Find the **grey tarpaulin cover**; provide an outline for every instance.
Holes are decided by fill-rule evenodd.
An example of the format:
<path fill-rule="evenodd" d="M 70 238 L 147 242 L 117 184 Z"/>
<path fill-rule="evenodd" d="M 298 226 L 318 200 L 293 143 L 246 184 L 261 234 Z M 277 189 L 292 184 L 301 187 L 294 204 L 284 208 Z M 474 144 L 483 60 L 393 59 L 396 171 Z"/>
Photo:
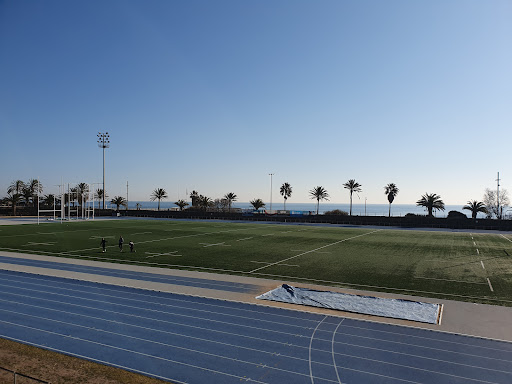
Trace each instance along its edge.
<path fill-rule="evenodd" d="M 283 284 L 282 286 L 256 297 L 258 299 L 268 300 L 326 308 L 371 315 L 402 319 L 434 324 L 438 324 L 438 320 L 440 316 L 441 305 L 428 303 L 397 299 L 392 299 L 348 294 L 326 291 L 320 291 L 303 288 L 299 288 Z"/>

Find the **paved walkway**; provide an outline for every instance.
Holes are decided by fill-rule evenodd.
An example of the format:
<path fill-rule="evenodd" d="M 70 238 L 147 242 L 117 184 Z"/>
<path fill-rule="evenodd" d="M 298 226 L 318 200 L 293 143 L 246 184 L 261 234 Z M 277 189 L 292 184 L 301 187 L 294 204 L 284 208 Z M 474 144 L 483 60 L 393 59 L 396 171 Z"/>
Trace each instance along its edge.
<path fill-rule="evenodd" d="M 230 275 L 224 275 L 201 272 L 158 268 L 43 256 L 0 251 L 0 269 L 15 271 L 123 286 L 203 297 L 247 303 L 270 307 L 278 307 L 307 312 L 393 324 L 507 341 L 512 342 L 512 308 L 447 300 L 417 297 L 329 287 L 289 281 L 282 281 Z M 257 300 L 256 296 L 275 288 L 284 283 L 295 286 L 313 289 L 391 298 L 396 298 L 444 304 L 441 325 L 434 325 L 331 310 L 290 304 Z M 98 268 L 112 272 L 108 274 L 91 273 L 95 270 L 88 268 L 86 273 L 79 270 L 81 266 Z M 244 289 L 238 290 L 232 288 L 237 286 Z"/>

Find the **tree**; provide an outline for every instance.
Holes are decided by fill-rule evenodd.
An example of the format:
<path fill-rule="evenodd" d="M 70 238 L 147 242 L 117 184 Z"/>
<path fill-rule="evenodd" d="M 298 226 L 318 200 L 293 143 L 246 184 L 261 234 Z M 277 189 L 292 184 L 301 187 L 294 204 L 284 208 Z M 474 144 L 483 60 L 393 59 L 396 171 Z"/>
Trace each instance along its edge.
<path fill-rule="evenodd" d="M 165 199 L 169 197 L 168 196 L 165 190 L 161 188 L 158 188 L 153 191 L 151 196 L 150 199 L 152 201 L 158 200 L 158 212 L 160 209 L 160 203 L 161 199 Z"/>
<path fill-rule="evenodd" d="M 103 199 L 104 192 L 103 189 L 100 188 L 95 191 L 94 198 L 98 200 L 98 209 L 100 209 L 100 204 Z M 107 198 L 109 197 L 108 194 L 105 194 L 105 198 Z"/>
<path fill-rule="evenodd" d="M 251 201 L 250 200 L 250 204 L 255 208 L 253 209 L 257 211 L 261 208 L 265 207 L 265 204 L 261 199 L 257 198 L 259 199 L 255 199 Z"/>
<path fill-rule="evenodd" d="M 24 182 L 20 180 L 15 180 L 17 181 L 13 181 L 8 188 L 7 193 L 10 195 L 18 194 L 18 195 L 22 193 L 23 188 L 25 187 L 25 183 Z"/>
<path fill-rule="evenodd" d="M 191 200 L 192 204 L 192 207 L 194 207 L 198 206 L 198 203 L 199 195 L 197 191 L 193 190 L 190 195 Z"/>
<path fill-rule="evenodd" d="M 325 189 L 321 186 L 317 186 L 309 192 L 310 195 L 312 199 L 316 199 L 317 201 L 317 208 L 316 213 L 318 216 L 319 212 L 319 204 L 320 200 L 328 200 L 329 195 Z"/>
<path fill-rule="evenodd" d="M 78 203 L 81 207 L 82 203 L 82 197 L 85 204 L 86 203 L 88 199 L 89 195 L 89 185 L 86 183 L 81 182 L 83 183 L 79 183 L 76 187 L 76 190 Z"/>
<path fill-rule="evenodd" d="M 206 196 L 200 195 L 199 196 L 197 200 L 197 203 L 199 206 L 200 207 L 206 211 L 207 209 L 213 205 L 213 203 L 212 199 Z"/>
<path fill-rule="evenodd" d="M 13 214 L 15 217 L 16 213 L 16 208 L 17 204 L 21 201 L 21 195 L 17 193 L 11 193 L 9 192 L 7 198 L 6 196 L 5 200 L 7 204 L 11 204 L 13 208 Z"/>
<path fill-rule="evenodd" d="M 385 191 L 385 193 L 387 196 L 389 203 L 389 218 L 391 215 L 390 216 L 391 205 L 399 191 L 399 190 L 395 184 L 394 183 L 390 183 L 384 187 Z"/>
<path fill-rule="evenodd" d="M 428 211 L 428 216 L 433 216 L 433 210 L 439 210 L 443 211 L 445 210 L 444 203 L 439 195 L 435 194 L 431 194 L 426 193 L 426 194 L 421 196 L 423 197 L 415 203 L 417 204 L 415 205 L 425 207 Z"/>
<path fill-rule="evenodd" d="M 180 211 L 183 211 L 184 207 L 188 206 L 190 204 L 184 200 L 181 199 L 174 203 L 176 205 L 180 208 Z"/>
<path fill-rule="evenodd" d="M 360 192 L 362 191 L 361 186 L 363 185 L 361 185 L 353 179 L 349 179 L 346 183 L 343 184 L 344 188 L 349 190 L 350 194 L 350 208 L 349 215 L 352 216 L 352 196 L 354 192 Z"/>
<path fill-rule="evenodd" d="M 55 199 L 55 195 L 53 194 L 48 194 L 43 197 L 42 202 L 45 207 L 52 208 L 54 207 Z"/>
<path fill-rule="evenodd" d="M 509 205 L 510 201 L 508 195 L 508 191 L 505 189 L 500 190 L 499 195 L 499 200 L 497 196 L 497 191 L 487 188 L 484 195 L 483 202 L 486 206 L 487 210 L 487 214 L 489 218 L 494 217 L 501 219 L 503 215 L 503 209 Z"/>
<path fill-rule="evenodd" d="M 231 192 L 224 196 L 224 199 L 227 201 L 228 205 L 228 210 L 231 211 L 232 203 L 233 201 L 234 203 L 237 199 L 237 195 Z"/>
<path fill-rule="evenodd" d="M 283 196 L 284 200 L 284 210 L 286 210 L 286 202 L 289 197 L 291 197 L 292 193 L 292 189 L 291 185 L 287 182 L 284 182 L 280 188 L 280 194 Z"/>
<path fill-rule="evenodd" d="M 34 196 L 33 192 L 30 188 L 29 186 L 24 186 L 21 193 L 21 197 L 24 201 L 27 207 L 33 202 L 33 196 Z"/>
<path fill-rule="evenodd" d="M 476 221 L 477 214 L 480 212 L 484 213 L 488 213 L 487 209 L 484 203 L 476 200 L 472 200 L 474 201 L 469 201 L 468 200 L 467 205 L 463 206 L 462 210 L 468 210 L 472 212 L 472 219 Z"/>
<path fill-rule="evenodd" d="M 119 211 L 119 208 L 122 204 L 122 206 L 126 206 L 127 203 L 125 198 L 121 196 L 116 196 L 111 200 L 111 204 L 116 205 L 116 210 Z"/>

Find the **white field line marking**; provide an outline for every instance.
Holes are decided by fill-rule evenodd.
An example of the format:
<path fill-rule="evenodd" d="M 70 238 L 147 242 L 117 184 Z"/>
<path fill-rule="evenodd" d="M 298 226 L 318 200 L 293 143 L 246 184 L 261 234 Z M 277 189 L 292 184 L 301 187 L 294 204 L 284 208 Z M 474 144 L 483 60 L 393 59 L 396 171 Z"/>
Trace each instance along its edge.
<path fill-rule="evenodd" d="M 333 333 L 331 343 L 331 347 L 333 363 L 338 381 L 339 384 L 342 384 L 337 367 L 336 362 L 334 348 L 335 340 L 335 336 L 339 328 L 345 319 L 342 319 L 337 326 L 334 332 Z"/>
<path fill-rule="evenodd" d="M 375 233 L 383 230 L 381 229 L 359 235 L 348 238 L 329 244 L 322 246 L 312 250 L 308 251 L 302 253 L 282 260 L 277 262 L 272 263 L 266 266 L 261 267 L 248 272 L 248 273 L 252 273 L 270 266 L 275 265 L 280 263 L 300 256 L 317 251 L 321 249 L 341 243 L 350 240 L 360 237 Z"/>
<path fill-rule="evenodd" d="M 487 280 L 489 287 L 492 293 L 493 291 L 494 293 L 494 290 L 488 277 Z"/>
<path fill-rule="evenodd" d="M 138 233 L 134 233 L 129 236 L 141 235 L 146 234 L 151 234 L 154 232 L 142 232 Z"/>
<path fill-rule="evenodd" d="M 172 251 L 168 252 L 161 253 L 151 252 L 146 252 L 144 253 L 150 255 L 154 256 L 169 255 L 171 255 L 176 253 L 179 251 Z"/>
<path fill-rule="evenodd" d="M 201 236 L 228 232 L 239 231 L 245 231 L 250 229 L 248 228 L 238 228 L 236 229 L 213 232 L 208 232 L 196 234 L 188 235 L 178 236 L 167 238 L 155 239 L 142 241 L 138 241 L 137 244 L 143 244 L 162 241 L 181 239 L 184 238 Z M 69 251 L 66 253 L 74 253 L 79 252 L 96 250 L 98 248 L 96 247 L 92 248 L 82 249 Z M 117 245 L 111 245 L 106 247 L 117 247 Z M 64 251 L 63 254 L 65 253 Z"/>
<path fill-rule="evenodd" d="M 225 244 L 225 242 L 220 242 L 222 243 L 212 243 L 214 244 L 208 243 L 200 243 L 198 244 L 203 245 L 203 247 L 220 246 L 232 246 L 230 245 Z"/>
<path fill-rule="evenodd" d="M 151 258 L 161 256 L 169 256 L 176 257 L 180 257 L 183 255 L 172 253 L 161 253 L 163 254 L 159 254 L 149 255 L 145 257 L 147 258 Z"/>
<path fill-rule="evenodd" d="M 262 237 L 269 236 L 274 236 L 274 234 L 266 234 L 262 235 Z"/>
<path fill-rule="evenodd" d="M 212 372 L 218 374 L 234 377 L 241 380 L 245 380 L 245 378 L 232 374 L 194 365 L 173 360 L 137 351 L 124 348 L 109 344 L 103 343 L 74 336 L 68 335 L 46 330 L 0 320 L 0 322 L 19 327 L 26 328 L 40 332 L 60 336 L 66 338 L 94 344 L 113 349 L 140 355 L 167 362 L 174 363 Z M 252 363 L 241 360 L 194 350 L 182 347 L 174 346 L 174 348 L 181 349 L 202 354 L 204 354 L 215 357 L 250 364 L 257 365 L 256 363 Z M 303 374 L 277 368 L 274 369 L 306 376 Z M 259 383 L 264 384 L 266 383 L 254 380 L 250 380 Z"/>
<path fill-rule="evenodd" d="M 252 239 L 255 237 L 246 237 L 248 238 L 244 238 L 236 240 L 237 241 L 243 241 Z"/>
<path fill-rule="evenodd" d="M 456 280 L 448 279 L 437 278 L 423 277 L 416 276 L 413 278 L 418 279 L 424 279 L 440 281 L 445 281 L 461 283 L 472 284 L 481 284 L 485 285 L 486 283 L 473 282 L 467 281 Z"/>
<path fill-rule="evenodd" d="M 56 242 L 28 242 L 25 246 L 39 245 L 43 245 L 52 246 L 56 244 Z"/>
<path fill-rule="evenodd" d="M 250 261 L 253 263 L 265 264 L 269 264 L 269 262 L 259 261 Z M 283 264 L 281 264 L 279 265 L 294 267 L 300 267 L 300 265 Z"/>
<path fill-rule="evenodd" d="M 314 379 L 312 371 L 312 361 L 311 357 L 312 347 L 312 343 L 316 332 L 319 327 L 324 320 L 327 319 L 327 316 L 324 316 L 324 317 L 317 325 L 312 334 L 310 339 L 309 350 L 309 367 L 311 383 L 314 384 Z"/>
<path fill-rule="evenodd" d="M 502 361 L 509 361 L 506 360 L 474 355 L 455 351 L 448 351 L 444 349 L 428 347 L 424 345 L 420 345 L 372 337 L 358 335 L 355 337 L 366 339 L 389 342 L 388 343 L 419 347 L 424 349 L 448 352 L 459 355 L 465 355 L 484 359 Z M 120 312 L 108 310 L 103 311 L 117 315 L 123 315 L 139 319 L 152 320 L 168 324 L 185 326 L 204 330 L 205 328 L 160 319 L 151 318 Z M 79 316 L 83 314 L 51 308 L 33 304 L 23 303 L 23 305 L 36 308 L 49 310 L 61 313 L 68 313 Z M 287 335 L 296 336 L 298 334 L 279 331 L 275 331 L 267 328 L 260 328 L 252 326 L 247 326 L 238 324 L 241 327 L 254 329 Z M 406 336 L 395 332 L 377 330 L 373 330 L 374 332 L 393 335 L 397 335 L 401 337 Z M 414 339 L 430 340 L 432 339 L 423 336 L 407 335 L 407 337 Z M 468 346 L 466 344 L 452 341 L 438 340 L 444 343 L 464 346 Z M 482 349 L 506 352 L 500 349 L 485 347 L 478 347 Z M 29 285 L 40 286 L 47 289 L 46 284 L 24 283 Z M 83 306 L 69 303 L 69 305 L 89 309 L 93 309 L 94 307 Z M 14 304 L 18 304 L 21 302 L 3 299 L 1 301 Z M 214 304 L 201 304 L 215 307 L 226 308 L 225 306 Z M 284 345 L 290 345 L 289 343 L 279 342 L 272 340 L 265 339 L 265 340 Z M 66 292 L 71 291 L 83 293 L 81 290 L 66 288 Z M 188 301 L 172 298 L 166 298 L 171 301 L 186 302 Z M 9 295 L 25 297 L 33 297 L 31 296 L 11 293 Z M 349 328 L 362 329 L 367 330 L 357 326 L 345 325 Z M 305 329 L 313 329 L 309 326 L 293 326 Z M 254 337 L 232 333 L 233 335 L 251 338 L 256 338 Z M 114 295 L 107 295 L 103 293 L 99 296 L 114 297 L 119 297 Z M 127 299 L 125 300 L 140 301 L 147 303 L 147 300 Z M 236 309 L 245 312 L 255 312 L 255 311 L 243 309 Z M 45 301 L 60 303 L 60 301 L 45 299 Z M 305 322 L 316 322 L 315 320 L 301 319 Z M 209 312 L 217 314 L 226 314 L 222 309 L 221 312 Z M 50 285 L 51 288 L 64 289 L 60 286 L 54 286 Z M 216 322 L 232 325 L 236 324 L 223 322 L 217 320 Z M 294 316 L 278 315 L 276 316 L 289 318 Z M 75 284 L 63 282 L 62 284 L 75 286 Z M 342 342 L 335 342 L 339 344 L 356 345 Z M 294 345 L 292 346 L 303 348 L 308 348 L 301 345 Z M 37 278 L 27 277 L 28 280 L 38 280 Z M 176 307 L 176 305 L 163 304 L 165 306 Z M 8 281 L 19 283 L 19 281 L 4 279 Z M 135 295 L 145 297 L 146 295 L 134 293 Z M 230 334 L 230 332 L 218 331 L 214 332 L 226 333 Z M 274 322 L 277 324 L 289 324 L 289 322 L 284 323 Z M 318 332 L 330 332 L 325 330 L 318 330 Z M 404 354 L 400 352 L 387 351 L 399 354 Z M 192 317 L 187 315 L 178 315 L 185 317 Z M 96 318 L 88 315 L 82 315 L 87 317 Z M 328 341 L 328 339 L 318 338 L 321 340 Z M 113 293 L 117 293 L 117 291 L 110 289 Z M 185 306 L 180 308 L 192 309 Z M 437 359 L 422 357 L 431 360 Z M 27 288 L 20 288 L 26 290 L 32 290 Z M 327 321 L 326 324 L 334 324 Z M 128 323 L 122 323 L 129 325 L 135 325 Z M 314 350 L 323 351 L 320 348 Z M 461 364 L 451 362 L 450 364 Z M 131 307 L 135 309 L 141 307 Z M 210 320 L 203 318 L 198 318 L 205 320 Z M 37 291 L 42 293 L 42 290 Z"/>
<path fill-rule="evenodd" d="M 485 267 L 483 261 L 480 261 L 482 267 L 485 271 Z"/>
<path fill-rule="evenodd" d="M 473 241 L 474 246 L 476 246 L 476 242 Z"/>
<path fill-rule="evenodd" d="M 116 238 L 113 236 L 92 236 L 88 239 L 99 239 L 106 238 L 104 239 L 112 238 Z"/>
<path fill-rule="evenodd" d="M 476 250 L 477 254 L 480 254 L 478 247 Z"/>
<path fill-rule="evenodd" d="M 510 242 L 512 242 L 512 240 L 502 234 L 499 236 L 503 236 L 502 237 Z"/>

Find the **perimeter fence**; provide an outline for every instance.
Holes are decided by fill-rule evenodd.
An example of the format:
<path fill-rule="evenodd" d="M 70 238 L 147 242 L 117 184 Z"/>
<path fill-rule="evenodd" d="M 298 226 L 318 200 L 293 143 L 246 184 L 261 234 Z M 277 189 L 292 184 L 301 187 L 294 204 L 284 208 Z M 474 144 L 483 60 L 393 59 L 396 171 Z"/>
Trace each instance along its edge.
<path fill-rule="evenodd" d="M 6 373 L 5 376 L 0 374 L 0 380 L 3 384 L 3 382 L 8 383 L 8 377 L 12 383 L 17 384 L 30 384 L 35 383 L 50 384 L 50 382 L 39 379 L 28 375 L 22 374 L 13 370 L 7 369 L 3 367 L 0 367 L 0 372 Z"/>

